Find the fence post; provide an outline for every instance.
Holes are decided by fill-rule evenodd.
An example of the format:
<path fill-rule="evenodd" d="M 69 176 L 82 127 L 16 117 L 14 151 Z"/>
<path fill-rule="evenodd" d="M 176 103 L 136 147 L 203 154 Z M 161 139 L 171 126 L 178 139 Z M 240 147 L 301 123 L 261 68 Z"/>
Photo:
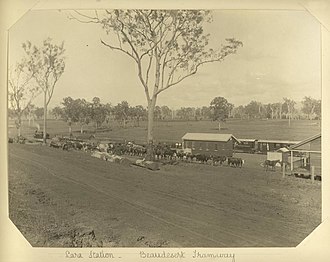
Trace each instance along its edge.
<path fill-rule="evenodd" d="M 282 169 L 282 178 L 285 178 L 286 164 L 287 163 L 283 162 Z"/>
<path fill-rule="evenodd" d="M 311 174 L 312 184 L 314 182 L 315 174 L 315 166 L 312 166 L 311 169 Z"/>

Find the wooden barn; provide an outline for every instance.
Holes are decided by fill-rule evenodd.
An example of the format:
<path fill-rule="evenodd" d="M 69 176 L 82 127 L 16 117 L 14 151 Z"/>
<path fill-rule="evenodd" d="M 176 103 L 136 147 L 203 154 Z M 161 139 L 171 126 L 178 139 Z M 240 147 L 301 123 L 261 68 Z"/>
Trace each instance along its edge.
<path fill-rule="evenodd" d="M 186 133 L 182 138 L 183 144 L 182 142 L 184 152 L 190 152 L 195 155 L 196 154 L 200 154 L 218 156 L 233 156 L 233 151 L 235 143 L 239 143 L 238 139 L 231 134 L 201 133 Z"/>
<path fill-rule="evenodd" d="M 297 170 L 305 169 L 307 171 L 313 176 L 317 176 L 321 177 L 321 134 L 317 134 L 304 140 L 297 144 L 290 147 L 290 166 L 293 173 Z"/>

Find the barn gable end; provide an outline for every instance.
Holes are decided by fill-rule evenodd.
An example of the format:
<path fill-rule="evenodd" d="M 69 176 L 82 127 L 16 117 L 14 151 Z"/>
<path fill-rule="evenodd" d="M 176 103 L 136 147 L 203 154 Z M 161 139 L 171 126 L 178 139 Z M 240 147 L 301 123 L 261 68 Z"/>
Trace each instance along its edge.
<path fill-rule="evenodd" d="M 300 152 L 306 155 L 309 167 L 314 167 L 315 175 L 321 175 L 322 172 L 321 167 L 322 156 L 321 155 L 321 134 L 318 134 L 306 139 L 297 144 L 290 147 L 291 155 L 292 160 L 293 158 L 293 152 Z M 291 166 L 292 166 L 291 170 L 293 170 L 294 164 L 295 163 L 291 162 Z"/>

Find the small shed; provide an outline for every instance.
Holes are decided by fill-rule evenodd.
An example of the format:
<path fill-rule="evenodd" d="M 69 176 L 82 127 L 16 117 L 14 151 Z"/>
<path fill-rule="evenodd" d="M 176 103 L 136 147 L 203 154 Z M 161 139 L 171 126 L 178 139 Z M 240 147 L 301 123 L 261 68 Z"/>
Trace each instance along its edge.
<path fill-rule="evenodd" d="M 238 139 L 231 134 L 204 133 L 186 133 L 182 138 L 183 144 L 182 142 L 184 152 L 190 151 L 193 154 L 200 154 L 218 156 L 233 156 L 233 150 L 236 143 L 240 143 Z"/>
<path fill-rule="evenodd" d="M 317 134 L 304 140 L 297 144 L 290 147 L 290 163 L 291 171 L 301 168 L 305 169 L 311 173 L 316 176 L 321 176 L 321 134 Z"/>
<path fill-rule="evenodd" d="M 267 152 L 267 160 L 272 160 L 270 161 L 278 160 L 282 162 L 288 163 L 288 158 L 289 150 L 286 148 L 284 147 L 279 149 L 274 152 Z"/>

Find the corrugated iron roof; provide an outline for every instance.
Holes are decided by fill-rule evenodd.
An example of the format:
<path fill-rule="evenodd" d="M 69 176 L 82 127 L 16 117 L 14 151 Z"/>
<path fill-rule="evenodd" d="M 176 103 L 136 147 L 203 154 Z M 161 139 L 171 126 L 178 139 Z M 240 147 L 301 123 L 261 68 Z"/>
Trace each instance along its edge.
<path fill-rule="evenodd" d="M 231 134 L 227 134 L 209 133 L 187 133 L 181 138 L 184 140 L 204 141 L 215 141 L 226 142 L 230 140 L 232 138 L 238 142 L 239 142 L 239 140 Z"/>
<path fill-rule="evenodd" d="M 317 134 L 302 141 L 290 147 L 290 149 L 294 149 L 303 145 L 312 141 L 321 137 L 321 133 Z"/>
<path fill-rule="evenodd" d="M 242 138 L 237 139 L 241 142 L 254 142 L 258 140 L 256 139 L 251 139 L 247 138 L 249 139 Z"/>
<path fill-rule="evenodd" d="M 267 139 L 269 140 L 260 139 L 259 141 L 258 139 L 258 142 L 265 143 L 272 143 L 287 144 L 296 144 L 300 142 L 301 141 L 293 141 L 277 140 L 271 140 Z"/>

